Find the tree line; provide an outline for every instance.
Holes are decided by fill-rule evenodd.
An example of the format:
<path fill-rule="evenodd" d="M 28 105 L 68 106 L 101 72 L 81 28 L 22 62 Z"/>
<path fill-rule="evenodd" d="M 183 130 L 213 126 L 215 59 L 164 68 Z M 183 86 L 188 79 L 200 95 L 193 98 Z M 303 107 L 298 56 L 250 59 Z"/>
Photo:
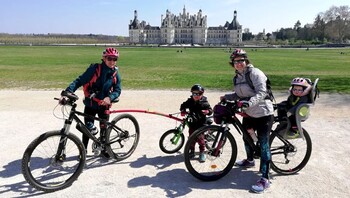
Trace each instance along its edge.
<path fill-rule="evenodd" d="M 254 35 L 249 32 L 243 32 L 243 41 L 256 40 L 263 40 L 268 43 L 273 44 L 313 44 L 336 43 L 344 43 L 350 40 L 350 10 L 349 6 L 331 6 L 327 11 L 319 13 L 312 24 L 307 24 L 302 27 L 299 19 L 294 25 L 294 27 L 286 28 L 282 28 L 276 32 L 268 33 L 265 35 Z M 260 38 L 256 38 L 260 36 Z"/>
<path fill-rule="evenodd" d="M 242 38 L 243 42 L 257 41 L 269 44 L 276 45 L 314 45 L 330 43 L 350 43 L 350 7 L 346 5 L 344 6 L 332 6 L 327 11 L 319 13 L 312 24 L 307 24 L 302 27 L 299 20 L 295 23 L 293 27 L 287 28 L 282 28 L 277 31 L 271 33 L 254 35 L 248 30 L 243 33 Z M 72 43 L 79 44 L 104 43 L 129 43 L 129 37 L 90 34 L 86 35 L 74 34 L 14 34 L 0 33 L 0 45 L 11 45 L 32 44 L 39 45 L 62 44 Z"/>

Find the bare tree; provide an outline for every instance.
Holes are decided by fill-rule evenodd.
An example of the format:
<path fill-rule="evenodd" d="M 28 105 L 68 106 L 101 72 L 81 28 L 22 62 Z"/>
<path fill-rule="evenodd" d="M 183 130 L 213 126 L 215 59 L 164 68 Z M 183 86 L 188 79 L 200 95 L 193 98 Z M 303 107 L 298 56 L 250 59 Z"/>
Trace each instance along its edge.
<path fill-rule="evenodd" d="M 323 19 L 326 24 L 326 33 L 330 38 L 334 38 L 334 40 L 341 42 L 343 42 L 345 37 L 348 33 L 350 29 L 350 10 L 349 6 L 341 6 L 337 7 L 333 5 L 330 9 L 323 13 L 320 13 Z"/>

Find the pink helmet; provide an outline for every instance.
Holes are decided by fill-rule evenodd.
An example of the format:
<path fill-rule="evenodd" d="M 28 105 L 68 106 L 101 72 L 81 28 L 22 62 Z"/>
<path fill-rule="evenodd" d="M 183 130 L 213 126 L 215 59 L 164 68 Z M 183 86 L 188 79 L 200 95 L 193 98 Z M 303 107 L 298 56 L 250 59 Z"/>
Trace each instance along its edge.
<path fill-rule="evenodd" d="M 291 82 L 292 87 L 294 85 L 301 86 L 306 88 L 310 86 L 310 80 L 308 79 L 302 78 L 296 77 L 298 78 L 294 78 Z"/>
<path fill-rule="evenodd" d="M 117 49 L 113 48 L 106 48 L 103 52 L 103 57 L 109 56 L 113 57 L 117 57 L 117 58 L 119 57 L 119 53 Z"/>

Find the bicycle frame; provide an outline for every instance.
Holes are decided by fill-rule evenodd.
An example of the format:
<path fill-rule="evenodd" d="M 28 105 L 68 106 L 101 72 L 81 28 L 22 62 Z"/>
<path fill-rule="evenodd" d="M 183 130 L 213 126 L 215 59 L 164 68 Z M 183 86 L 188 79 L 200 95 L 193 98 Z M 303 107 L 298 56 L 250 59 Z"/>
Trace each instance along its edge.
<path fill-rule="evenodd" d="M 71 126 L 73 122 L 73 120 L 79 125 L 81 130 L 77 130 L 79 131 L 90 138 L 96 145 L 100 147 L 100 146 L 112 144 L 117 141 L 111 142 L 103 142 L 90 133 L 88 129 L 84 123 L 78 116 L 87 117 L 89 118 L 103 123 L 106 127 L 111 126 L 115 128 L 119 131 L 123 131 L 122 129 L 117 126 L 113 125 L 111 122 L 107 121 L 107 120 L 92 116 L 76 110 L 77 105 L 75 103 L 71 105 L 71 109 L 68 117 L 65 121 L 64 125 L 61 131 L 62 136 L 60 142 L 57 152 L 56 159 L 57 161 L 61 157 L 64 152 L 66 141 L 66 136 L 69 132 Z"/>

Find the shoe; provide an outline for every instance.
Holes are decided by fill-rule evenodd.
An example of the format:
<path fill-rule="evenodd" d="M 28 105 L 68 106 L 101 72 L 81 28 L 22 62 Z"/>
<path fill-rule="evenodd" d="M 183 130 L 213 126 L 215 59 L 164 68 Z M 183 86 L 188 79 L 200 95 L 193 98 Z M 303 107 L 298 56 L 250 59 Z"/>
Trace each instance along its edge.
<path fill-rule="evenodd" d="M 102 150 L 100 156 L 105 157 L 103 158 L 109 159 L 110 157 L 110 155 L 106 152 L 108 151 Z"/>
<path fill-rule="evenodd" d="M 252 185 L 251 190 L 256 193 L 263 193 L 266 189 L 270 187 L 270 183 L 268 179 L 262 177 L 260 180 L 259 179 L 255 185 Z"/>
<path fill-rule="evenodd" d="M 189 158 L 192 159 L 194 158 L 195 154 L 193 149 L 190 149 L 189 152 Z"/>
<path fill-rule="evenodd" d="M 248 167 L 246 168 L 250 167 L 254 167 L 255 166 L 255 162 L 254 160 L 250 161 L 246 159 L 240 161 L 238 161 L 234 164 L 237 166 L 242 167 Z"/>
<path fill-rule="evenodd" d="M 200 152 L 199 159 L 200 162 L 205 162 L 206 161 L 206 157 L 204 152 Z"/>
<path fill-rule="evenodd" d="M 287 138 L 290 139 L 298 138 L 299 136 L 299 132 L 297 128 L 296 127 L 292 127 L 291 129 L 287 131 Z"/>
<path fill-rule="evenodd" d="M 98 130 L 96 126 L 95 126 L 89 130 L 91 131 L 89 132 L 93 135 L 96 135 L 98 132 Z"/>

